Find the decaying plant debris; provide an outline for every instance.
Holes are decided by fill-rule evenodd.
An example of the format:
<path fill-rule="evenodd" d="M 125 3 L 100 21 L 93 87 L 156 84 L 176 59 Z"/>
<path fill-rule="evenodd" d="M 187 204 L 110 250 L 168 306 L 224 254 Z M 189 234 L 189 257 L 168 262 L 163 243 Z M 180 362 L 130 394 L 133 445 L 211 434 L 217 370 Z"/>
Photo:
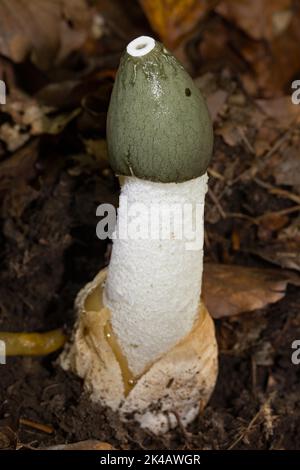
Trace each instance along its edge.
<path fill-rule="evenodd" d="M 257 0 L 206 2 L 201 10 L 194 10 L 188 0 L 181 2 L 183 10 L 173 7 L 164 16 L 164 1 L 159 1 L 156 11 L 151 8 L 152 2 L 98 1 L 93 7 L 80 0 L 71 9 L 69 0 L 46 1 L 51 7 L 39 13 L 49 15 L 49 29 L 37 31 L 38 18 L 30 13 L 33 1 L 14 0 L 14 14 L 7 12 L 7 1 L 2 1 L 0 19 L 0 78 L 7 83 L 7 103 L 0 108 L 0 186 L 1 200 L 0 331 L 45 332 L 61 327 L 69 335 L 74 321 L 73 302 L 76 294 L 109 260 L 110 244 L 96 239 L 96 206 L 102 202 L 117 203 L 119 187 L 108 166 L 105 136 L 106 111 L 121 50 L 130 39 L 153 30 L 184 63 L 205 95 L 214 121 L 216 140 L 213 160 L 209 169 L 210 183 L 206 206 L 205 261 L 205 300 L 216 320 L 220 352 L 220 374 L 214 395 L 209 405 L 186 432 L 181 428 L 160 438 L 121 423 L 114 414 L 91 404 L 82 391 L 82 383 L 72 375 L 63 373 L 56 363 L 56 353 L 43 358 L 20 357 L 8 359 L 8 364 L 0 369 L 0 448 L 43 447 L 95 439 L 121 449 L 138 448 L 245 448 L 300 449 L 299 368 L 291 364 L 291 342 L 300 337 L 299 303 L 300 237 L 300 127 L 300 107 L 291 103 L 291 81 L 300 76 L 299 32 L 300 14 L 298 5 L 288 0 L 281 0 L 268 7 Z M 27 16 L 33 17 L 25 34 L 21 27 Z M 221 278 L 223 291 L 217 290 Z"/>

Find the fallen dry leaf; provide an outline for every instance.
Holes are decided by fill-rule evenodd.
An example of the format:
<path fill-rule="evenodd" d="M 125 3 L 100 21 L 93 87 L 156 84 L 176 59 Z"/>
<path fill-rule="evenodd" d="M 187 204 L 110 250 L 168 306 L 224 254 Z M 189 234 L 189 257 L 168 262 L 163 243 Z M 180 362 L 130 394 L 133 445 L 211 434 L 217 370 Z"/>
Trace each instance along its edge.
<path fill-rule="evenodd" d="M 277 160 L 273 175 L 277 184 L 279 185 L 292 186 L 299 195 L 300 193 L 300 154 L 298 148 L 290 146 L 281 150 L 279 158 Z"/>
<path fill-rule="evenodd" d="M 254 147 L 256 156 L 260 157 L 268 152 L 272 147 L 276 141 L 280 137 L 279 133 L 280 131 L 272 126 L 272 123 L 268 123 L 271 125 L 262 124 L 257 130 L 256 139 L 255 137 Z"/>
<path fill-rule="evenodd" d="M 55 135 L 61 133 L 69 122 L 79 115 L 81 110 L 78 108 L 65 112 L 58 112 L 55 108 L 41 104 L 35 99 L 16 89 L 13 89 L 10 94 L 8 102 L 2 106 L 2 110 L 12 118 L 13 123 L 6 122 L 0 126 L 0 140 L 6 144 L 6 148 L 11 152 L 18 150 L 22 146 L 33 136 L 37 136 L 43 134 L 48 134 Z"/>
<path fill-rule="evenodd" d="M 226 265 L 208 263 L 204 265 L 203 288 L 203 300 L 209 312 L 214 318 L 218 318 L 236 315 L 240 313 L 260 309 L 271 303 L 277 302 L 284 297 L 287 284 L 291 282 L 300 284 L 300 278 L 289 273 L 284 273 L 278 270 L 247 267 L 232 265 Z"/>
<path fill-rule="evenodd" d="M 240 44 L 240 53 L 249 65 L 249 70 L 253 71 L 242 74 L 242 78 L 244 85 L 250 94 L 255 95 L 262 95 L 266 97 L 279 96 L 283 94 L 283 90 L 287 90 L 290 86 L 291 82 L 298 73 L 300 65 L 299 44 L 300 35 L 299 22 L 299 11 L 293 14 L 288 28 L 281 34 L 273 38 L 270 42 L 247 40 Z"/>
<path fill-rule="evenodd" d="M 25 144 L 29 140 L 30 136 L 28 132 L 24 132 L 24 130 L 17 124 L 4 123 L 0 128 L 0 140 L 5 143 L 6 147 L 9 152 L 13 152 L 17 150 Z"/>
<path fill-rule="evenodd" d="M 230 147 L 234 147 L 238 145 L 242 142 L 242 133 L 239 131 L 242 130 L 241 126 L 237 126 L 234 122 L 228 122 L 224 124 L 221 127 L 216 130 L 216 134 L 221 136 L 226 144 L 230 146 Z"/>
<path fill-rule="evenodd" d="M 211 2 L 208 1 L 186 0 L 179 1 L 175 0 L 158 0 L 154 2 L 151 0 L 140 0 L 141 5 L 153 29 L 160 37 L 163 43 L 168 47 L 172 49 L 176 47 L 182 40 L 184 36 L 191 32 L 209 8 Z"/>
<path fill-rule="evenodd" d="M 218 115 L 221 111 L 223 107 L 226 102 L 228 96 L 227 92 L 221 89 L 220 89 L 207 96 L 206 102 L 209 110 L 212 121 L 215 121 Z"/>
<path fill-rule="evenodd" d="M 270 2 L 263 2 L 259 0 L 224 0 L 218 3 L 215 11 L 247 35 L 240 37 L 239 46 L 239 52 L 251 67 L 253 73 L 243 73 L 242 78 L 244 85 L 250 94 L 256 95 L 262 92 L 264 96 L 271 96 L 280 94 L 289 86 L 292 79 L 297 75 L 300 65 L 300 57 L 298 49 L 299 39 L 299 7 L 295 7 L 292 0 L 277 0 Z"/>
<path fill-rule="evenodd" d="M 292 0 L 275 0 L 271 2 L 270 1 L 252 0 L 226 0 L 221 2 L 216 6 L 216 11 L 226 18 L 234 23 L 252 38 L 257 40 L 260 39 L 269 39 L 283 32 L 288 26 L 293 14 L 291 7 L 292 5 Z"/>
<path fill-rule="evenodd" d="M 263 228 L 272 232 L 274 231 L 278 231 L 284 227 L 288 224 L 289 220 L 288 216 L 280 213 L 274 212 L 275 213 L 269 212 L 271 213 L 266 213 L 262 215 L 259 219 L 259 223 Z"/>

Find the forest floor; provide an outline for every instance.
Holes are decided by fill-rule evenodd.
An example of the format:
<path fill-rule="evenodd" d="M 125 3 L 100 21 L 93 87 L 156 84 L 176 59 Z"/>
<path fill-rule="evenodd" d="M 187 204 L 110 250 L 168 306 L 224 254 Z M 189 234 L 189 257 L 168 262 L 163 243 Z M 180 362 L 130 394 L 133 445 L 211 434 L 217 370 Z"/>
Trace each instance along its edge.
<path fill-rule="evenodd" d="M 300 250 L 300 107 L 292 104 L 289 84 L 300 65 L 294 63 L 280 80 L 274 64 L 276 80 L 256 63 L 266 61 L 261 49 L 266 40 L 272 45 L 273 37 L 251 37 L 251 27 L 244 28 L 243 21 L 219 7 L 204 17 L 200 32 L 186 41 L 188 53 L 184 56 L 181 48 L 172 48 L 189 69 L 206 98 L 214 122 L 215 138 L 214 154 L 209 171 L 209 190 L 206 198 L 204 300 L 215 320 L 220 353 L 218 382 L 209 404 L 186 430 L 181 427 L 160 437 L 121 422 L 113 412 L 91 403 L 80 379 L 61 370 L 57 362 L 59 351 L 44 357 L 7 357 L 7 365 L 0 365 L 0 448 L 38 448 L 92 439 L 106 442 L 119 449 L 300 449 L 300 366 L 292 363 L 292 343 L 300 338 L 300 294 L 299 290 Z M 6 50 L 0 50 L 1 77 L 9 83 L 8 103 L 0 109 L 0 331 L 47 331 L 61 327 L 70 336 L 75 319 L 73 305 L 77 292 L 109 262 L 110 243 L 96 238 L 96 207 L 103 202 L 118 203 L 119 185 L 108 166 L 105 136 L 106 111 L 120 54 L 130 36 L 151 31 L 142 11 L 129 13 L 116 40 L 112 16 L 120 28 L 123 7 L 116 1 L 118 15 L 107 9 L 107 30 L 82 41 L 78 31 L 86 27 L 74 19 L 77 50 L 72 52 L 72 59 L 52 68 L 40 62 L 48 57 L 35 51 L 34 65 L 27 57 L 22 63 Z M 242 42 L 241 52 L 237 53 L 236 42 Z M 280 70 L 283 66 L 279 60 L 274 62 Z"/>

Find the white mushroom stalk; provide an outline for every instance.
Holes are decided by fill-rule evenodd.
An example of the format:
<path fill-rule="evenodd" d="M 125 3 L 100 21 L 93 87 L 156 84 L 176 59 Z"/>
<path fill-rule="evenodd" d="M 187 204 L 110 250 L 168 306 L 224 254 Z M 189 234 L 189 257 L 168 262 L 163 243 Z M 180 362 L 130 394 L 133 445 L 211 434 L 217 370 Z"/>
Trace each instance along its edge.
<path fill-rule="evenodd" d="M 122 182 L 118 216 L 109 268 L 99 272 L 95 279 L 79 292 L 75 305 L 78 316 L 73 338 L 60 358 L 63 369 L 71 370 L 83 378 L 85 387 L 90 393 L 92 400 L 105 405 L 117 412 L 122 420 L 139 422 L 141 426 L 157 434 L 165 432 L 178 424 L 178 419 L 185 426 L 193 420 L 210 398 L 217 376 L 217 348 L 213 323 L 201 299 L 201 289 L 203 262 L 203 220 L 205 195 L 207 188 L 207 169 L 212 151 L 213 139 L 212 126 L 205 102 L 192 80 L 175 58 L 159 43 L 152 38 L 143 36 L 131 42 L 122 57 L 111 97 L 107 122 L 107 138 L 110 165 Z"/>
<path fill-rule="evenodd" d="M 200 299 L 203 261 L 203 223 L 204 201 L 207 184 L 207 176 L 205 174 L 195 179 L 180 183 L 155 183 L 127 176 L 122 187 L 119 207 L 117 232 L 113 247 L 104 294 L 104 304 L 110 309 L 112 328 L 127 359 L 128 365 L 134 376 L 139 376 L 151 364 L 190 332 L 197 317 Z M 128 233 L 132 222 L 138 223 L 138 232 Z M 121 234 L 125 227 L 128 234 Z M 126 239 L 121 239 L 122 235 L 127 235 Z"/>

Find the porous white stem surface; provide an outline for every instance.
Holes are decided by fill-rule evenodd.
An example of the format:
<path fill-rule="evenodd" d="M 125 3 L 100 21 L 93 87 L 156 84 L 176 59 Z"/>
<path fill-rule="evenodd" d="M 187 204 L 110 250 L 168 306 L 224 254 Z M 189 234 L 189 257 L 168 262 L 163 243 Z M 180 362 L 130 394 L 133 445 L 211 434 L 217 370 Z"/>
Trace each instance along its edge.
<path fill-rule="evenodd" d="M 126 177 L 121 190 L 116 231 L 119 235 L 114 240 L 106 284 L 104 291 L 104 304 L 110 309 L 112 328 L 125 355 L 130 369 L 137 376 L 191 331 L 197 314 L 200 299 L 203 263 L 203 224 L 204 200 L 207 187 L 207 174 L 184 183 L 157 183 L 146 181 L 133 177 Z M 183 221 L 174 217 L 171 233 L 176 235 L 164 239 L 163 233 L 169 233 L 169 218 L 159 217 L 159 236 L 148 233 L 151 208 L 174 207 L 193 207 L 191 211 L 182 209 Z M 137 215 L 143 239 L 132 239 L 130 229 L 127 237 L 121 238 L 125 226 L 130 227 L 135 214 Z M 191 224 L 199 230 L 192 239 L 180 224 Z M 183 233 L 181 239 L 176 238 L 181 228 Z M 135 210 L 140 206 L 140 212 Z"/>

